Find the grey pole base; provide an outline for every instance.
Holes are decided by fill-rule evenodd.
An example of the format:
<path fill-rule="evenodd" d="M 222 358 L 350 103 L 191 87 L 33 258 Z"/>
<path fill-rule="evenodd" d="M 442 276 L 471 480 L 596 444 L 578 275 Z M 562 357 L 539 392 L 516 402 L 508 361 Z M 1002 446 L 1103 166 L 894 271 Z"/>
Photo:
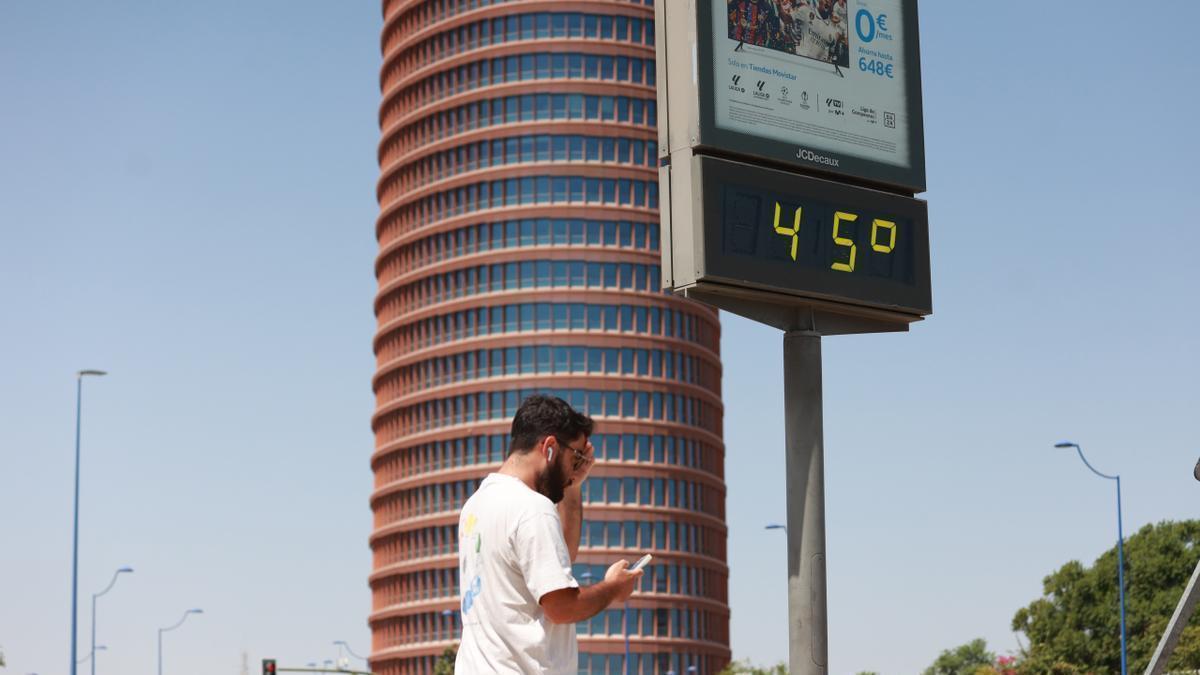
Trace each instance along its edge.
<path fill-rule="evenodd" d="M 827 671 L 827 655 L 825 524 L 823 458 L 823 409 L 821 362 L 821 337 L 814 332 L 793 330 L 784 334 L 784 378 L 785 400 L 789 631 L 789 675 L 825 675 Z"/>

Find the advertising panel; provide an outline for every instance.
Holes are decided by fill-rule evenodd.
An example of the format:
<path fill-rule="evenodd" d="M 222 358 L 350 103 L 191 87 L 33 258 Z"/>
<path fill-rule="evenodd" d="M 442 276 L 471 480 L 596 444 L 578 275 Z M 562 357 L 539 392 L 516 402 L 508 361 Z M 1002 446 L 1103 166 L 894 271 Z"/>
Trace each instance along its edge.
<path fill-rule="evenodd" d="M 715 146 L 829 173 L 850 176 L 920 192 L 925 188 L 923 137 L 918 44 L 915 0 L 702 0 L 700 8 L 701 75 L 701 145 Z"/>

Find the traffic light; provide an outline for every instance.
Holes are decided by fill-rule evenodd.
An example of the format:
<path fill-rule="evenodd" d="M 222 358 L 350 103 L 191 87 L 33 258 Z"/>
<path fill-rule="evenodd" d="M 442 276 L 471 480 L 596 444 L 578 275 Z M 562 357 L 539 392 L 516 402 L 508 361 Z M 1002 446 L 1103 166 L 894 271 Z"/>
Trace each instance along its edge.
<path fill-rule="evenodd" d="M 262 675 L 276 675 L 276 659 L 262 659 Z"/>

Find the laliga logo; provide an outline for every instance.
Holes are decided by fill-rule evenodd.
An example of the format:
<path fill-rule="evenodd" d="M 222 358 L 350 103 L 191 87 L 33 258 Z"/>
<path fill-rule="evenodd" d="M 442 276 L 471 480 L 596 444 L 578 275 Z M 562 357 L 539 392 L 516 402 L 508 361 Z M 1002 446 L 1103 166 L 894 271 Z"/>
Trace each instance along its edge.
<path fill-rule="evenodd" d="M 733 83 L 729 86 L 729 90 L 741 93 L 745 93 L 746 89 L 744 87 L 740 87 L 739 84 L 741 79 L 741 75 L 735 75 L 731 78 Z"/>

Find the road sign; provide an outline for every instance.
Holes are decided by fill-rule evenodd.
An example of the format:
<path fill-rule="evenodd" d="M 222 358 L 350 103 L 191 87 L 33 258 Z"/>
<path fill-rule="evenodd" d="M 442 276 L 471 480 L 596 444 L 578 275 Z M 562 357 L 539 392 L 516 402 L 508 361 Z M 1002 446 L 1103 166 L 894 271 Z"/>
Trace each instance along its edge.
<path fill-rule="evenodd" d="M 926 189 L 917 7 L 917 0 L 697 0 L 686 2 L 667 0 L 656 4 L 660 93 L 659 118 L 664 155 L 685 148 L 773 162 L 807 171 L 915 192 Z"/>

